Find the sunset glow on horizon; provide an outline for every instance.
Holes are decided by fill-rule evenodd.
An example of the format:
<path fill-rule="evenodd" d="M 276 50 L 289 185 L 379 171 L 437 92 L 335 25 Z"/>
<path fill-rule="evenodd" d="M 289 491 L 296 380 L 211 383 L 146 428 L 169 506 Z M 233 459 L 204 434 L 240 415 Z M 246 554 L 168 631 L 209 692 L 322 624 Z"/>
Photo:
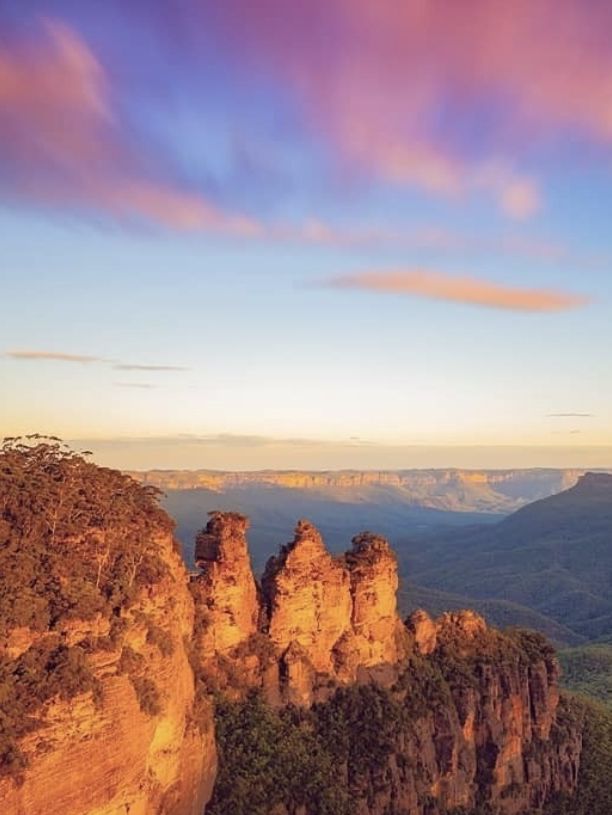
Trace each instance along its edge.
<path fill-rule="evenodd" d="M 612 6 L 602 0 L 519 0 L 509 4 L 431 0 L 317 0 L 307 3 L 190 0 L 87 4 L 66 0 L 7 0 L 0 10 L 0 266 L 3 312 L 0 328 L 0 435 L 46 432 L 91 445 L 99 461 L 125 467 L 292 468 L 451 466 L 612 466 L 612 42 Z"/>

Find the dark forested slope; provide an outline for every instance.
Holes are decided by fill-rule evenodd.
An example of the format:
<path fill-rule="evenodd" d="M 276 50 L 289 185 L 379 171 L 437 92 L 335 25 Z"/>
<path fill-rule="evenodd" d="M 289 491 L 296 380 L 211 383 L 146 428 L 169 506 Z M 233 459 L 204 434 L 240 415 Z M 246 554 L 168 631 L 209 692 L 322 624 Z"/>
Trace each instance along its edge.
<path fill-rule="evenodd" d="M 500 522 L 491 526 L 449 531 L 440 535 L 411 540 L 398 547 L 403 575 L 419 586 L 460 595 L 468 599 L 503 601 L 526 607 L 568 629 L 578 638 L 593 639 L 612 632 L 612 475 L 588 473 L 570 490 L 526 506 Z"/>

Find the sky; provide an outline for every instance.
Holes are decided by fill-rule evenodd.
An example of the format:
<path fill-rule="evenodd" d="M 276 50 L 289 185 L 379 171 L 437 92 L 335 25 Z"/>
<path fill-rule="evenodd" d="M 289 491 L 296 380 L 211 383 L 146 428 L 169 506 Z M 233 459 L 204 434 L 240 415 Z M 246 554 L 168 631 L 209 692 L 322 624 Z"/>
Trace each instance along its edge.
<path fill-rule="evenodd" d="M 2 0 L 0 12 L 0 436 L 48 432 L 93 450 L 96 460 L 115 466 L 232 468 L 612 466 L 612 9 L 608 0 L 464 0 L 257 0 L 140 0 L 85 3 L 74 0 Z"/>

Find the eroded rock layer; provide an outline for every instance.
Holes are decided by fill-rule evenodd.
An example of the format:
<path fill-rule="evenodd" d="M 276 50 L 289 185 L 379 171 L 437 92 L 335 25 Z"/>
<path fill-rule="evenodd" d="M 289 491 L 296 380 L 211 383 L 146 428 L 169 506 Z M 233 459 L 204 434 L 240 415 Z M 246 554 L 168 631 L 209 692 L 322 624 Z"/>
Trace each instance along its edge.
<path fill-rule="evenodd" d="M 196 536 L 195 555 L 196 563 L 202 572 L 196 583 L 199 606 L 203 617 L 197 647 L 202 657 L 226 653 L 248 640 L 257 630 L 260 611 L 256 585 L 252 570 L 246 541 L 247 519 L 238 513 L 211 513 L 207 526 Z"/>
<path fill-rule="evenodd" d="M 241 674 L 244 686 L 261 686 L 270 701 L 306 704 L 325 697 L 336 684 L 344 684 L 375 675 L 380 681 L 391 681 L 402 658 L 407 655 L 408 635 L 396 608 L 397 562 L 386 540 L 366 532 L 354 539 L 352 548 L 344 557 L 332 557 L 317 530 L 309 521 L 298 521 L 293 540 L 281 548 L 279 554 L 268 561 L 262 580 L 261 595 L 257 595 L 244 538 L 246 520 L 233 513 L 215 513 L 196 543 L 196 560 L 203 573 L 194 580 L 194 594 L 203 605 L 208 621 L 199 640 L 199 652 L 209 671 L 223 681 L 223 673 Z"/>
<path fill-rule="evenodd" d="M 81 551 L 80 541 L 71 537 L 53 565 L 58 575 L 48 624 L 6 626 L 0 630 L 0 667 L 18 705 L 21 686 L 35 688 L 40 697 L 28 699 L 37 726 L 23 726 L 14 715 L 5 720 L 16 730 L 4 735 L 4 759 L 11 766 L 0 774 L 0 812 L 18 815 L 200 815 L 210 797 L 217 768 L 212 691 L 218 691 L 239 705 L 251 689 L 259 689 L 270 709 L 281 712 L 289 702 L 300 706 L 296 728 L 319 715 L 344 732 L 330 740 L 337 763 L 330 777 L 339 779 L 356 815 L 439 815 L 485 807 L 497 815 L 535 812 L 556 792 L 571 793 L 576 786 L 581 746 L 579 726 L 563 724 L 557 687 L 558 671 L 553 652 L 534 634 L 501 635 L 472 611 L 445 614 L 435 621 L 421 610 L 402 623 L 396 611 L 397 562 L 388 542 L 370 532 L 356 536 L 345 556 L 332 557 L 313 524 L 299 521 L 293 538 L 268 563 L 260 586 L 253 576 L 246 539 L 247 519 L 235 513 L 215 512 L 196 540 L 196 562 L 201 572 L 188 578 L 166 518 L 143 545 L 126 524 L 113 530 L 113 567 L 122 580 L 117 601 L 112 580 L 101 595 L 111 550 L 100 530 L 88 534 L 83 582 L 63 552 Z M 62 581 L 78 594 L 78 608 L 88 610 L 92 595 L 102 610 L 83 618 L 70 612 L 71 596 Z M 299 809 L 281 803 L 273 812 L 315 815 L 317 804 L 305 800 Z M 261 765 L 261 756 L 253 755 L 248 770 Z M 323 730 L 311 720 L 310 738 Z M 15 611 L 20 620 L 30 613 L 28 608 Z M 55 544 L 46 526 L 41 535 Z M 58 686 L 44 687 L 48 675 Z"/>
<path fill-rule="evenodd" d="M 317 712 L 330 707 L 329 719 L 341 730 L 332 738 L 350 746 L 336 769 L 357 815 L 444 815 L 451 812 L 473 812 L 479 807 L 499 815 L 537 812 L 553 794 L 575 790 L 581 749 L 580 728 L 560 725 L 557 663 L 552 650 L 538 634 L 503 635 L 491 628 L 473 611 L 448 613 L 435 620 L 421 610 L 402 623 L 396 612 L 397 566 L 394 554 L 386 540 L 367 532 L 357 536 L 345 556 L 332 557 L 312 523 L 299 521 L 294 536 L 267 565 L 262 581 L 258 630 L 238 646 L 207 662 L 207 671 L 238 704 L 249 688 L 258 687 L 277 708 L 289 702 L 306 707 L 318 701 Z M 351 689 L 373 687 L 383 694 L 359 712 L 362 696 Z M 218 536 L 225 525 L 231 530 L 237 524 L 236 516 L 215 514 Z M 304 801 L 303 815 L 317 812 L 317 802 Z M 213 798 L 212 813 L 223 811 L 223 802 Z M 315 714 L 314 732 L 321 732 L 320 714 Z M 369 717 L 381 717 L 372 735 Z M 239 569 L 247 568 L 243 546 Z M 281 815 L 293 810 L 281 807 L 273 810 Z M 227 581 L 219 575 L 217 586 L 224 587 Z M 224 606 L 222 597 L 210 601 Z M 211 564 L 205 563 L 203 581 Z M 376 742 L 378 729 L 384 737 Z"/>
<path fill-rule="evenodd" d="M 40 632 L 18 630 L 5 640 L 6 652 L 13 658 L 52 643 L 84 650 L 95 682 L 95 692 L 87 691 L 63 700 L 64 687 L 39 710 L 37 726 L 19 744 L 26 765 L 21 773 L 0 779 L 0 811 L 5 815 L 182 815 L 201 815 L 214 783 L 216 760 L 212 706 L 205 702 L 198 708 L 195 685 L 187 647 L 193 632 L 194 604 L 188 588 L 186 572 L 170 533 L 158 536 L 154 544 L 167 569 L 162 580 L 140 592 L 133 605 L 108 620 L 98 616 L 91 620 L 67 622 L 54 631 Z"/>

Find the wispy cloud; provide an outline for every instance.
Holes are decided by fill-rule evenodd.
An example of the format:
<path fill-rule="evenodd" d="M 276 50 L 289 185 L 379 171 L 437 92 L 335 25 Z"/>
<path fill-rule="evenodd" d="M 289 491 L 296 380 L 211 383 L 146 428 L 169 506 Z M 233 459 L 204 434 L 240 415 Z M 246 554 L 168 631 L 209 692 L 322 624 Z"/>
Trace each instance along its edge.
<path fill-rule="evenodd" d="M 121 388 L 132 389 L 147 390 L 154 389 L 158 386 L 148 383 L 126 382 L 114 382 L 115 386 Z"/>
<path fill-rule="evenodd" d="M 14 196 L 53 206 L 79 207 L 119 219 L 134 219 L 174 230 L 203 230 L 242 236 L 256 236 L 261 228 L 257 222 L 241 213 L 225 211 L 203 195 L 166 179 L 152 170 L 157 164 L 148 153 L 146 145 L 133 143 L 116 110 L 106 70 L 85 41 L 70 27 L 56 20 L 44 20 L 40 37 L 5 39 L 0 45 L 0 167 L 5 167 L 3 182 Z"/>
<path fill-rule="evenodd" d="M 184 181 L 171 155 L 154 155 L 145 135 L 137 138 L 122 118 L 121 93 L 101 59 L 77 31 L 56 20 L 44 20 L 38 33 L 31 28 L 28 36 L 7 33 L 0 46 L 0 191 L 13 199 L 111 217 L 125 223 L 140 222 L 180 232 L 200 232 L 253 239 L 285 240 L 318 245 L 422 248 L 444 251 L 463 247 L 476 252 L 498 252 L 542 256 L 551 248 L 538 242 L 498 235 L 488 241 L 468 236 L 444 234 L 444 230 L 400 225 L 395 229 L 366 226 L 352 228 L 309 217 L 298 223 L 272 222 L 221 204 Z M 470 194 L 491 195 L 506 214 L 522 220 L 539 211 L 542 202 L 537 180 L 516 169 L 511 162 L 496 155 L 467 160 L 459 151 L 427 134 L 413 132 L 413 121 L 426 121 L 421 109 L 439 111 L 441 88 L 425 90 L 412 60 L 404 52 L 398 56 L 397 71 L 389 73 L 383 39 L 393 30 L 401 38 L 409 36 L 404 25 L 394 25 L 394 14 L 404 22 L 400 7 L 390 9 L 366 27 L 366 52 L 353 62 L 360 70 L 347 70 L 334 51 L 325 62 L 325 75 L 319 76 L 319 63 L 310 66 L 312 42 L 304 51 L 303 32 L 314 30 L 309 24 L 294 30 L 281 4 L 274 14 L 297 40 L 294 50 L 270 58 L 298 60 L 293 70 L 281 73 L 308 109 L 319 127 L 346 158 L 377 173 L 393 184 L 412 184 L 454 200 Z M 346 10 L 338 0 L 341 29 L 366 26 L 370 12 L 359 4 L 351 12 L 351 20 L 345 19 Z M 426 21 L 413 19 L 415 42 L 424 36 Z M 261 35 L 261 20 L 254 22 L 248 39 Z M 347 47 L 352 50 L 361 39 L 347 36 Z M 446 24 L 432 13 L 432 22 L 446 31 Z M 564 248 L 555 247 L 552 253 L 568 254 Z M 415 94 L 407 92 L 414 83 Z"/>
<path fill-rule="evenodd" d="M 247 71 L 250 58 L 291 89 L 312 126 L 335 148 L 338 156 L 392 182 L 416 186 L 447 197 L 458 197 L 479 191 L 492 197 L 510 217 L 527 218 L 542 206 L 538 181 L 513 164 L 512 157 L 524 154 L 535 136 L 557 138 L 562 131 L 609 144 L 612 140 L 612 119 L 609 102 L 612 91 L 612 54 L 606 34 L 612 24 L 612 9 L 608 3 L 581 3 L 576 0 L 517 0 L 506 5 L 474 0 L 469 7 L 470 25 L 465 25 L 465 7 L 455 3 L 354 0 L 316 0 L 290 10 L 282 0 L 264 0 L 265 12 L 247 0 L 227 0 L 222 9 L 228 19 L 228 44 Z M 462 136 L 484 110 L 476 155 Z M 332 20 L 334 37 L 326 36 Z M 491 99 L 499 100 L 491 110 Z"/>
<path fill-rule="evenodd" d="M 11 350 L 5 353 L 6 357 L 17 360 L 34 361 L 52 361 L 83 364 L 100 363 L 108 362 L 108 360 L 95 356 L 49 351 L 27 350 Z"/>
<path fill-rule="evenodd" d="M 4 352 L 4 357 L 18 361 L 35 362 L 54 362 L 84 364 L 94 364 L 111 365 L 113 369 L 125 371 L 161 372 L 179 372 L 191 370 L 184 366 L 160 364 L 138 364 L 124 363 L 98 356 L 43 350 L 28 350 L 16 349 Z"/>
<path fill-rule="evenodd" d="M 561 412 L 557 413 L 551 413 L 547 414 L 547 418 L 593 418 L 594 414 L 590 413 L 576 412 Z"/>
<path fill-rule="evenodd" d="M 119 445 L 146 446 L 153 444 L 163 446 L 189 446 L 209 448 L 274 448 L 278 447 L 299 448 L 334 448 L 340 445 L 347 447 L 369 447 L 373 442 L 354 437 L 333 440 L 317 438 L 289 437 L 277 437 L 253 434 L 236 434 L 232 433 L 198 434 L 181 433 L 176 435 L 151 437 L 127 436 L 110 439 L 98 439 L 94 441 L 98 447 Z M 78 440 L 78 444 L 83 444 L 85 440 Z M 91 439 L 88 444 L 93 443 Z"/>
<path fill-rule="evenodd" d="M 118 363 L 113 366 L 115 370 L 130 371 L 148 371 L 153 372 L 160 371 L 158 372 L 169 371 L 169 372 L 176 371 L 186 371 L 190 369 L 182 366 L 169 365 L 139 364 Z"/>
<path fill-rule="evenodd" d="M 443 272 L 421 269 L 404 269 L 388 271 L 370 271 L 334 277 L 326 281 L 325 285 L 332 288 L 361 290 L 384 294 L 407 295 L 431 299 L 463 303 L 492 308 L 531 312 L 557 312 L 582 306 L 590 301 L 586 296 L 561 291 L 540 289 L 528 289 L 506 286 L 498 283 L 465 276 L 455 276 Z"/>

